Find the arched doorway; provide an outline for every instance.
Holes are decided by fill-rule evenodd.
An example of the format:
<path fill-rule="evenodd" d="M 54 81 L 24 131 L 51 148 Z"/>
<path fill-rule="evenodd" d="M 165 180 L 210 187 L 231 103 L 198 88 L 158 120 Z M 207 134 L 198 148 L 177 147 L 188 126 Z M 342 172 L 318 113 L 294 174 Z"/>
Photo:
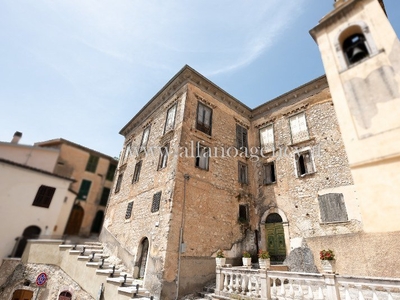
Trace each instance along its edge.
<path fill-rule="evenodd" d="M 58 298 L 58 300 L 70 300 L 72 299 L 72 295 L 71 293 L 67 291 L 62 291 L 64 292 L 61 292 Z"/>
<path fill-rule="evenodd" d="M 41 229 L 37 226 L 28 226 L 23 232 L 22 237 L 18 240 L 14 257 L 21 257 L 23 253 L 26 246 L 28 238 L 29 239 L 37 239 L 39 236 L 41 232 Z"/>
<path fill-rule="evenodd" d="M 138 260 L 139 270 L 139 278 L 144 278 L 146 267 L 148 253 L 149 245 L 149 240 L 146 238 L 144 238 L 141 244 L 141 248 L 139 262 Z"/>
<path fill-rule="evenodd" d="M 272 213 L 267 216 L 266 221 L 265 228 L 267 247 L 269 253 L 271 257 L 271 261 L 279 262 L 283 262 L 285 260 L 286 256 L 285 234 L 284 232 L 283 221 L 281 217 L 278 213 Z"/>
<path fill-rule="evenodd" d="M 11 299 L 14 300 L 31 300 L 33 296 L 33 291 L 27 290 L 15 290 L 13 294 Z"/>
<path fill-rule="evenodd" d="M 74 205 L 67 223 L 66 230 L 65 228 L 64 234 L 71 235 L 78 235 L 80 230 L 84 215 L 84 209 L 79 205 L 76 204 Z"/>
<path fill-rule="evenodd" d="M 97 212 L 92 224 L 91 233 L 100 233 L 103 222 L 104 216 L 104 212 L 101 210 L 100 210 Z"/>

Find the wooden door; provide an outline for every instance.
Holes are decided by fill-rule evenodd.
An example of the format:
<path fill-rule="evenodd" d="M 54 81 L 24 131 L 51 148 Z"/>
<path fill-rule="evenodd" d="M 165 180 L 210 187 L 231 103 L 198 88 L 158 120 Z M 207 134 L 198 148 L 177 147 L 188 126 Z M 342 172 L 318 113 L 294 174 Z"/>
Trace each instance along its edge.
<path fill-rule="evenodd" d="M 78 235 L 80 230 L 84 215 L 84 209 L 79 205 L 74 205 L 65 229 L 64 234 L 71 235 Z"/>
<path fill-rule="evenodd" d="M 266 226 L 266 232 L 267 248 L 271 256 L 271 261 L 279 261 L 279 262 L 283 261 L 286 257 L 285 235 L 284 234 L 283 224 L 281 223 L 267 223 Z"/>
<path fill-rule="evenodd" d="M 13 293 L 12 300 L 31 300 L 33 296 L 33 292 L 28 290 L 17 290 Z"/>

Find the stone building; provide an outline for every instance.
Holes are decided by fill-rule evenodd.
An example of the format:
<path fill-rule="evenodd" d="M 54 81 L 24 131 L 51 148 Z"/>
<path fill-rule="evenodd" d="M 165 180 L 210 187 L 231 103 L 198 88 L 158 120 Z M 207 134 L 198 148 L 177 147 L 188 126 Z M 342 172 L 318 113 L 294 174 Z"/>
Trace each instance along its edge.
<path fill-rule="evenodd" d="M 355 190 L 326 78 L 321 77 L 262 105 L 254 109 L 249 108 L 186 65 L 121 131 L 125 138 L 124 152 L 117 171 L 117 179 L 110 201 L 102 233 L 101 240 L 115 250 L 116 242 L 133 256 L 124 262 L 132 268 L 135 277 L 143 277 L 152 293 L 164 299 L 174 299 L 177 293 L 182 295 L 200 287 L 214 276 L 215 264 L 213 257 L 218 249 L 222 249 L 233 264 L 245 249 L 255 257 L 259 249 L 269 249 L 274 262 L 283 262 L 295 248 L 306 247 L 307 238 L 323 236 L 353 234 L 362 231 L 362 223 Z M 308 261 L 309 266 L 300 266 L 301 270 L 315 270 L 314 261 Z M 315 249 L 306 248 L 309 252 L 317 253 Z"/>
<path fill-rule="evenodd" d="M 70 189 L 77 194 L 76 200 L 70 214 L 64 233 L 68 235 L 75 235 L 88 236 L 92 234 L 98 235 L 101 229 L 104 217 L 104 211 L 107 204 L 110 191 L 113 182 L 115 170 L 118 162 L 116 159 L 104 154 L 64 139 L 60 138 L 36 143 L 35 146 L 46 148 L 50 148 L 59 149 L 60 155 L 53 173 L 75 179 L 75 182 L 71 184 Z"/>

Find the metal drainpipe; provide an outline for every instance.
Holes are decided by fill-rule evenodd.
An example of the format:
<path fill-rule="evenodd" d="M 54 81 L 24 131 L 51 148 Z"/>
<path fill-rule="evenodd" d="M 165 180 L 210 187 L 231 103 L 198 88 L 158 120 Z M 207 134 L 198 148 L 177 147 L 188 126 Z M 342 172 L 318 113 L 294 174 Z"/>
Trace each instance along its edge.
<path fill-rule="evenodd" d="M 183 230 L 185 218 L 185 212 L 186 192 L 186 186 L 187 182 L 190 178 L 191 177 L 187 174 L 184 174 L 184 191 L 183 200 L 182 215 L 180 231 L 179 245 L 178 252 L 178 263 L 177 282 L 177 289 L 176 296 L 175 300 L 178 300 L 179 292 L 180 269 L 181 263 L 181 247 L 183 239 Z"/>

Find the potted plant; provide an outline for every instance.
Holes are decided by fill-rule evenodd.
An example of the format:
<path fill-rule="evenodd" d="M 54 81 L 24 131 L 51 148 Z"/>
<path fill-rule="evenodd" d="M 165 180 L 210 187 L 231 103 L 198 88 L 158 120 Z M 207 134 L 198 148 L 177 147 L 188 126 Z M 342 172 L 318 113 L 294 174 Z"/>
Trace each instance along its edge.
<path fill-rule="evenodd" d="M 270 256 L 268 251 L 260 249 L 258 253 L 259 263 L 260 268 L 262 269 L 266 269 L 270 267 Z"/>
<path fill-rule="evenodd" d="M 329 273 L 334 273 L 336 270 L 336 264 L 335 255 L 332 250 L 328 249 L 329 250 L 322 250 L 320 251 L 320 255 L 321 265 L 324 272 Z"/>
<path fill-rule="evenodd" d="M 226 259 L 223 251 L 222 250 L 218 250 L 216 254 L 216 266 L 219 266 L 220 267 L 225 265 Z"/>
<path fill-rule="evenodd" d="M 243 266 L 248 267 L 252 266 L 251 265 L 251 256 L 249 252 L 245 251 L 244 250 L 242 257 Z"/>

